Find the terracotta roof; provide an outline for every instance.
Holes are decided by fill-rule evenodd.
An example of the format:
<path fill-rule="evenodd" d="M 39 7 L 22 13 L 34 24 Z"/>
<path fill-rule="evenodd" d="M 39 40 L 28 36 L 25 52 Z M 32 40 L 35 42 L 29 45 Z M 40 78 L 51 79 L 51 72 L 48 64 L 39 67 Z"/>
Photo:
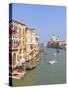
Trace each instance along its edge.
<path fill-rule="evenodd" d="M 27 26 L 25 24 L 16 20 L 9 20 L 9 23 L 14 22 L 15 22 L 22 25 Z"/>

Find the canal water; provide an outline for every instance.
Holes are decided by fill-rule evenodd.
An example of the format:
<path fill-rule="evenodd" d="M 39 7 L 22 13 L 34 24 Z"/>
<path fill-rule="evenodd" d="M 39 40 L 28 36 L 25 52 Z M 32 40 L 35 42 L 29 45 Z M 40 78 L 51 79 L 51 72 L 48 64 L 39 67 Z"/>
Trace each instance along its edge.
<path fill-rule="evenodd" d="M 40 54 L 39 60 L 40 59 L 38 66 L 34 69 L 29 71 L 27 71 L 27 72 L 25 76 L 25 77 L 20 80 L 13 79 L 13 86 L 25 86 L 38 85 L 42 85 L 57 84 L 62 84 L 66 82 L 66 51 L 64 50 L 60 50 L 60 52 L 56 52 L 56 49 L 48 48 L 43 48 L 42 52 Z M 52 64 L 48 64 L 49 59 L 50 60 L 54 60 L 55 58 L 56 62 L 57 63 Z"/>

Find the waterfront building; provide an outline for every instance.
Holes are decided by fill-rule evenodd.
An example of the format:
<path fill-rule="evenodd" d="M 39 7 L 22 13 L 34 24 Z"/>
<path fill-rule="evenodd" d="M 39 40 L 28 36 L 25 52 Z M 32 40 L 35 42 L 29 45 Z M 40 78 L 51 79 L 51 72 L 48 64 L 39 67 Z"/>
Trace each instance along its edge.
<path fill-rule="evenodd" d="M 33 28 L 28 28 L 24 23 L 16 21 L 17 20 L 13 20 L 9 22 L 9 66 L 10 70 L 9 68 L 10 72 L 10 75 L 13 74 L 13 76 L 11 77 L 16 78 L 20 78 L 15 76 L 14 75 L 21 74 L 21 77 L 23 77 L 26 71 L 27 67 L 30 69 L 35 67 L 36 65 L 36 61 L 35 57 L 39 54 L 39 38 L 37 33 L 35 29 Z"/>
<path fill-rule="evenodd" d="M 26 44 L 27 58 L 27 64 L 26 68 L 29 69 L 34 68 L 35 67 L 37 62 L 36 62 L 35 58 L 39 53 L 39 38 L 35 29 L 33 28 L 26 28 L 26 35 L 27 33 L 26 38 Z"/>
<path fill-rule="evenodd" d="M 21 58 L 24 58 L 24 48 L 25 48 L 25 28 L 26 27 L 25 24 L 21 23 L 17 21 L 13 20 L 9 22 L 9 67 L 11 68 L 9 70 L 11 70 L 10 73 L 12 73 L 13 74 L 14 72 L 16 72 L 15 74 L 17 74 L 20 73 L 20 71 L 21 71 L 21 73 L 25 73 L 25 62 L 23 63 L 23 60 L 21 66 L 19 64 L 20 64 L 20 60 L 21 60 Z M 18 66 L 20 66 L 21 68 L 19 70 L 19 67 Z M 14 75 L 12 77 L 16 78 Z M 22 64 L 24 67 L 22 68 Z M 20 70 L 22 68 L 22 70 Z M 17 73 L 16 71 L 18 71 Z M 15 70 L 17 70 L 15 71 Z M 23 69 L 24 68 L 24 69 Z"/>
<path fill-rule="evenodd" d="M 49 48 L 56 48 L 61 49 L 66 48 L 66 44 L 65 41 L 62 41 L 53 34 L 50 41 L 48 41 L 47 46 Z"/>

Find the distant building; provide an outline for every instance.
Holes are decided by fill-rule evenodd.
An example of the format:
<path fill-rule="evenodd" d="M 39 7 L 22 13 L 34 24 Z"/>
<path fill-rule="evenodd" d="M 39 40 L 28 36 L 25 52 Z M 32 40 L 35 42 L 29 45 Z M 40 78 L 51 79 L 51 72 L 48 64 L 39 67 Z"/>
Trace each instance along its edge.
<path fill-rule="evenodd" d="M 56 42 L 56 38 L 54 34 L 51 36 L 51 41 L 54 42 Z"/>
<path fill-rule="evenodd" d="M 49 48 L 57 48 L 62 49 L 66 47 L 66 45 L 65 41 L 62 41 L 53 34 L 50 41 L 48 41 L 47 46 Z"/>

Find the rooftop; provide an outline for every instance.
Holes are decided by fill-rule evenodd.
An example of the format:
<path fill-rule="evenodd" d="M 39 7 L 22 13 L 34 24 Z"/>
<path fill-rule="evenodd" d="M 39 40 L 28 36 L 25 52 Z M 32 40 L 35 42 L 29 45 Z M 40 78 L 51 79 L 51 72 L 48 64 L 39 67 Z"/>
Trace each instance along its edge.
<path fill-rule="evenodd" d="M 13 22 L 26 26 L 25 24 L 16 20 L 9 20 L 9 23 Z"/>

